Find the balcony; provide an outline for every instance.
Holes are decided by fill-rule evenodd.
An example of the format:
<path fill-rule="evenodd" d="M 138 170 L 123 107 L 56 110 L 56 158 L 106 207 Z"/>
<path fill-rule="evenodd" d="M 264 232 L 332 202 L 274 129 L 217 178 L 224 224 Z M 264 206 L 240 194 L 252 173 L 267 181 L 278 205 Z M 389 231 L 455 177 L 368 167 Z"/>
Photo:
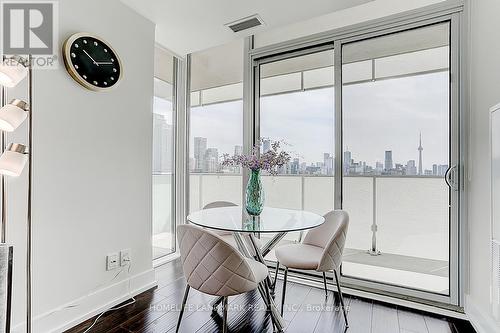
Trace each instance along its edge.
<path fill-rule="evenodd" d="M 448 252 L 449 248 L 448 188 L 442 177 L 390 176 L 344 176 L 343 191 L 343 207 L 350 213 L 350 223 L 343 268 L 344 275 L 371 280 L 444 294 L 448 294 L 449 278 Z M 266 206 L 309 210 L 322 215 L 333 208 L 334 178 L 327 176 L 286 175 L 277 177 L 263 176 L 266 195 Z M 195 212 L 211 201 L 226 200 L 241 204 L 242 183 L 240 174 L 190 174 L 190 210 Z M 155 191 L 153 237 L 155 253 L 170 252 L 172 248 L 170 202 L 172 175 L 153 175 L 153 190 Z M 296 242 L 301 238 L 300 233 L 291 233 L 281 242 Z M 371 250 L 380 251 L 380 255 L 373 255 L 367 252 Z M 266 259 L 273 260 L 272 251 Z"/>

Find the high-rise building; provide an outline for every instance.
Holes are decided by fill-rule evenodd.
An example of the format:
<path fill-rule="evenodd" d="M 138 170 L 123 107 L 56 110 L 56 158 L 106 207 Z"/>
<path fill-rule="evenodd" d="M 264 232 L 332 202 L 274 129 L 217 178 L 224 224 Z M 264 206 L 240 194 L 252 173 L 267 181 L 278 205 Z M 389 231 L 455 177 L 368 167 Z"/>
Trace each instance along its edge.
<path fill-rule="evenodd" d="M 418 149 L 419 153 L 418 170 L 418 174 L 421 175 L 423 175 L 422 170 L 423 169 L 422 162 L 422 153 L 423 149 L 422 144 L 421 134 L 420 132 L 419 141 L 419 145 Z"/>
<path fill-rule="evenodd" d="M 376 162 L 375 172 L 378 174 L 381 174 L 383 172 L 384 168 L 384 167 L 383 163 L 379 162 Z"/>
<path fill-rule="evenodd" d="M 295 158 L 291 164 L 290 169 L 290 173 L 293 174 L 299 174 L 299 166 L 300 168 L 299 159 L 297 158 Z"/>
<path fill-rule="evenodd" d="M 433 164 L 432 169 L 432 174 L 435 176 L 439 175 L 438 174 L 438 166 L 437 164 Z"/>
<path fill-rule="evenodd" d="M 168 124 L 164 115 L 153 113 L 153 120 L 153 173 L 167 173 L 172 171 L 173 151 L 173 129 L 172 125 Z"/>
<path fill-rule="evenodd" d="M 385 171 L 391 171 L 389 170 L 393 169 L 393 164 L 392 151 L 385 151 L 385 168 L 384 166 Z"/>
<path fill-rule="evenodd" d="M 346 150 L 344 153 L 343 165 L 344 175 L 348 175 L 349 173 L 352 162 L 352 155 L 350 151 Z"/>
<path fill-rule="evenodd" d="M 242 155 L 243 153 L 243 146 L 239 145 L 235 145 L 234 150 L 234 155 L 237 156 Z"/>
<path fill-rule="evenodd" d="M 271 151 L 271 140 L 269 139 L 263 139 L 263 153 L 265 153 L 269 151 L 270 149 Z"/>
<path fill-rule="evenodd" d="M 196 172 L 203 172 L 204 170 L 205 163 L 205 159 L 207 148 L 207 138 L 201 137 L 194 137 L 194 152 L 195 164 L 194 168 Z"/>
<path fill-rule="evenodd" d="M 207 148 L 206 150 L 204 162 L 204 171 L 206 172 L 213 173 L 218 172 L 219 164 L 219 160 L 218 149 L 216 148 Z"/>
<path fill-rule="evenodd" d="M 325 174 L 327 175 L 331 175 L 333 174 L 334 162 L 332 155 L 329 153 L 324 153 L 324 164 Z"/>
<path fill-rule="evenodd" d="M 417 171 L 416 164 L 415 160 L 409 160 L 406 165 L 406 175 L 417 175 Z"/>
<path fill-rule="evenodd" d="M 437 171 L 437 175 L 440 176 L 444 176 L 446 173 L 448 169 L 448 165 L 439 165 Z"/>

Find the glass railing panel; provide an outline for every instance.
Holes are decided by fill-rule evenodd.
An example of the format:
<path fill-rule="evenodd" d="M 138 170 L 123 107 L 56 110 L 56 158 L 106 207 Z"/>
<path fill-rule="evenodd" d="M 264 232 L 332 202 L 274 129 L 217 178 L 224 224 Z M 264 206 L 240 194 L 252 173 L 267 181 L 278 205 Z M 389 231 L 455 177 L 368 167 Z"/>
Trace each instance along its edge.
<path fill-rule="evenodd" d="M 153 258 L 157 258 L 171 253 L 175 251 L 175 247 L 173 234 L 175 231 L 173 225 L 172 193 L 173 175 L 171 174 L 155 174 L 153 177 L 153 191 L 152 196 L 153 202 L 152 213 L 153 221 L 152 225 L 153 241 Z"/>
<path fill-rule="evenodd" d="M 302 177 L 303 181 L 303 195 L 304 209 L 318 214 L 323 215 L 332 210 L 334 206 L 333 204 L 334 200 L 334 177 L 322 176 L 318 176 L 316 177 Z"/>
<path fill-rule="evenodd" d="M 200 183 L 201 189 L 197 190 L 202 192 L 201 201 L 201 205 L 202 207 L 212 202 L 219 201 L 226 201 L 241 205 L 242 203 L 242 176 L 239 174 L 229 174 L 225 175 L 219 174 L 208 174 L 202 176 Z"/>
<path fill-rule="evenodd" d="M 361 251 L 366 251 L 370 249 L 372 240 L 370 232 L 373 218 L 373 178 L 369 177 L 344 177 L 343 180 L 343 209 L 349 213 L 349 228 L 347 237 L 346 248 Z"/>
<path fill-rule="evenodd" d="M 377 192 L 377 223 L 378 227 L 377 238 L 378 247 L 382 252 L 436 260 L 441 260 L 445 266 L 447 265 L 449 248 L 449 208 L 448 187 L 442 177 L 430 178 L 421 178 L 378 178 L 376 186 Z"/>
<path fill-rule="evenodd" d="M 192 212 L 197 211 L 202 209 L 201 203 L 202 201 L 200 187 L 202 175 L 190 174 L 189 181 L 189 211 Z"/>

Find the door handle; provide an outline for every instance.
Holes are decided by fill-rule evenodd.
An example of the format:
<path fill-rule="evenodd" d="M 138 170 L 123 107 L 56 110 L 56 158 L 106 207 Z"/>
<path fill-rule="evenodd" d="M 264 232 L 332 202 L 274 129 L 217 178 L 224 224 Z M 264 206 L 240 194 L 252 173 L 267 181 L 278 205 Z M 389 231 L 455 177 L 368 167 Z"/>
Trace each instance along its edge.
<path fill-rule="evenodd" d="M 448 168 L 444 176 L 446 184 L 452 189 L 456 191 L 458 191 L 459 190 L 455 175 L 456 175 L 457 165 L 453 165 Z"/>

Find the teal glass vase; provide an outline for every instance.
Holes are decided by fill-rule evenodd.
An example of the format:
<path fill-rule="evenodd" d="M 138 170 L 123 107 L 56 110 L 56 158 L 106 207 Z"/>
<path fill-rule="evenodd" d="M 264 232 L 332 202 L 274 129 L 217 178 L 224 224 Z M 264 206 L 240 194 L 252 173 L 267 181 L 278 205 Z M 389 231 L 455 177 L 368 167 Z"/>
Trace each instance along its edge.
<path fill-rule="evenodd" d="M 247 212 L 251 215 L 256 216 L 260 215 L 263 209 L 265 197 L 260 173 L 260 169 L 256 170 L 251 170 L 250 178 L 249 178 L 246 189 L 246 208 Z"/>

